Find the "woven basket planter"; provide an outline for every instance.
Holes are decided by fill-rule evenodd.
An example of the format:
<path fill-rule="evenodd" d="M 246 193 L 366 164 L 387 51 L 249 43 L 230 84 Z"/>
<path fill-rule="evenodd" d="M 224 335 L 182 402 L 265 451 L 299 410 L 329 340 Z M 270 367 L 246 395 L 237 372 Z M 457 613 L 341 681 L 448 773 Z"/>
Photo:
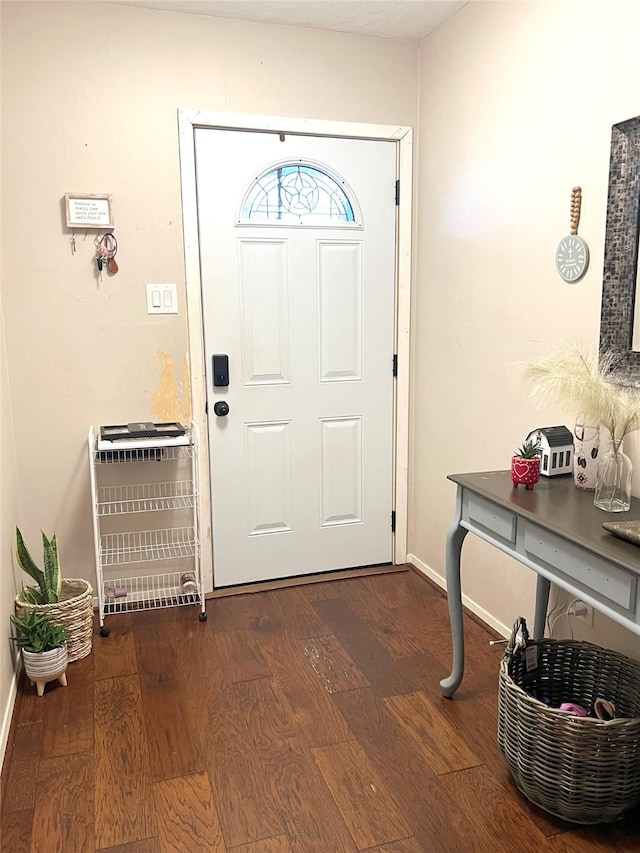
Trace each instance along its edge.
<path fill-rule="evenodd" d="M 581 824 L 603 823 L 615 820 L 640 802 L 640 663 L 620 654 L 585 642 L 545 639 L 529 641 L 524 620 L 518 620 L 500 667 L 498 742 L 517 787 L 534 803 L 558 817 Z M 591 717 L 583 718 L 557 710 L 562 703 L 577 703 L 591 714 L 597 697 L 607 699 L 616 705 L 617 718 L 607 722 Z M 521 627 L 527 641 L 528 655 L 522 647 L 514 648 L 516 634 Z"/>
<path fill-rule="evenodd" d="M 61 600 L 57 603 L 36 605 L 22 601 L 20 592 L 15 599 L 16 614 L 21 617 L 30 612 L 48 616 L 54 623 L 64 626 L 67 630 L 67 645 L 69 662 L 81 659 L 87 656 L 92 651 L 93 625 L 93 590 L 91 584 L 83 579 L 63 578 Z"/>

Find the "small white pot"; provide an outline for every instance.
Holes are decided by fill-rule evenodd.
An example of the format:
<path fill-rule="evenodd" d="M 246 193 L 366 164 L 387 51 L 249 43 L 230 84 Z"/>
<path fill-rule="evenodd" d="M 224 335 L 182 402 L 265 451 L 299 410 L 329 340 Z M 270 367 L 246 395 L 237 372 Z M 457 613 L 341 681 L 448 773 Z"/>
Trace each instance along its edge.
<path fill-rule="evenodd" d="M 67 686 L 66 675 L 66 670 L 68 662 L 68 655 L 66 643 L 62 646 L 45 652 L 38 653 L 21 650 L 26 674 L 33 686 L 34 682 L 37 686 L 38 696 L 43 696 L 44 687 L 47 682 L 58 679 L 62 686 Z"/>

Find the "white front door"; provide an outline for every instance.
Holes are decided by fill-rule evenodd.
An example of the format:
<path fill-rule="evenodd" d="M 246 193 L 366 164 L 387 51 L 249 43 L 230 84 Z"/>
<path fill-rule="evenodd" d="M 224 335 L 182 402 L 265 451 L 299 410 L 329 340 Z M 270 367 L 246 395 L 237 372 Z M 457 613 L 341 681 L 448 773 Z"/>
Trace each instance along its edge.
<path fill-rule="evenodd" d="M 214 585 L 218 587 L 388 562 L 392 560 L 393 365 L 396 251 L 396 144 L 391 141 L 344 139 L 213 129 L 195 129 L 196 178 L 202 288 L 211 484 Z M 228 385 L 214 385 L 213 355 L 228 356 Z"/>

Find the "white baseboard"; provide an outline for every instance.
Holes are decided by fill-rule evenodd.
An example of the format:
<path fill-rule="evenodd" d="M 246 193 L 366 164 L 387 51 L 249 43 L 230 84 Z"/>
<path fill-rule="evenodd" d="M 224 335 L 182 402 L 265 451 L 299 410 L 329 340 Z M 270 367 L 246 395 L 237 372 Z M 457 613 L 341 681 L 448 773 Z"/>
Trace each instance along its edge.
<path fill-rule="evenodd" d="M 4 761 L 15 703 L 17 692 L 18 678 L 20 670 L 20 658 L 18 658 L 18 663 L 11 680 L 8 694 L 3 714 L 2 723 L 0 730 L 0 773 L 1 773 Z"/>
<path fill-rule="evenodd" d="M 510 637 L 512 628 L 505 625 L 497 619 L 491 614 L 463 593 L 462 598 L 462 604 L 477 616 L 486 624 L 492 628 L 502 636 L 506 638 Z M 408 553 L 406 561 L 439 586 L 446 591 L 446 579 L 414 555 Z"/>

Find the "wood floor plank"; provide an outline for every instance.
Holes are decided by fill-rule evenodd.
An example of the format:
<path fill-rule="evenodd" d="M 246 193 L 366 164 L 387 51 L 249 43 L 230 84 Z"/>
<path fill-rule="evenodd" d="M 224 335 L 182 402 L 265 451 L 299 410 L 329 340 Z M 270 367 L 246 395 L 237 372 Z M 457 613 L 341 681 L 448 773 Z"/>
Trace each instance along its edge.
<path fill-rule="evenodd" d="M 124 613 L 106 617 L 105 623 L 110 629 L 109 637 L 102 637 L 98 634 L 94 637 L 93 654 L 95 661 L 95 679 L 112 678 L 120 676 L 135 674 L 137 670 L 137 661 L 136 656 L 132 614 Z"/>
<path fill-rule="evenodd" d="M 491 774 L 486 767 L 477 767 L 440 777 L 451 803 L 461 816 L 467 827 L 467 837 L 465 853 L 485 853 L 490 850 L 494 853 L 511 853 L 515 850 L 534 850 L 538 853 L 550 850 L 547 839 L 519 807 L 494 786 Z"/>
<path fill-rule="evenodd" d="M 231 683 L 271 676 L 271 672 L 263 656 L 253 633 L 249 630 L 239 630 L 228 632 L 220 632 L 215 635 L 216 653 L 219 659 L 227 681 Z"/>
<path fill-rule="evenodd" d="M 0 759 L 0 804 L 5 801 L 7 784 L 10 772 L 10 768 L 12 749 L 12 745 L 15 741 L 15 737 L 20 715 L 20 709 L 22 694 L 20 683 L 24 674 L 23 671 L 17 674 L 16 694 L 11 717 L 6 736 L 6 747 L 1 761 Z"/>
<path fill-rule="evenodd" d="M 393 668 L 393 660 L 370 629 L 349 606 L 342 598 L 318 600 L 314 602 L 314 607 L 324 622 L 339 641 L 367 679 L 372 683 Z"/>
<path fill-rule="evenodd" d="M 219 659 L 214 622 L 209 618 L 205 623 L 190 619 L 182 622 L 179 629 L 173 633 L 173 642 L 175 649 L 175 658 L 179 662 L 183 692 L 180 697 L 181 703 L 188 712 L 192 725 L 191 737 L 199 755 L 208 755 L 211 744 L 203 739 L 208 736 L 210 709 L 216 706 L 223 688 L 228 682 Z"/>
<path fill-rule="evenodd" d="M 69 665 L 67 671 L 67 687 L 64 691 L 56 690 L 46 697 L 47 711 L 43 721 L 42 758 L 50 758 L 77 753 L 93 753 L 94 737 L 94 704 L 93 685 L 95 678 L 93 654 Z"/>
<path fill-rule="evenodd" d="M 156 625 L 165 625 L 169 631 L 175 633 L 183 626 L 191 624 L 198 624 L 200 609 L 197 605 L 184 605 L 170 608 L 158 607 L 147 610 L 129 611 L 136 629 L 142 629 Z"/>
<path fill-rule="evenodd" d="M 178 655 L 174 635 L 161 624 L 150 624 L 136 632 L 135 639 L 141 695 L 145 718 L 151 777 L 155 781 L 204 770 L 206 763 L 198 748 L 198 742 L 195 736 L 195 722 L 192 718 L 190 704 L 185 701 L 186 684 L 184 678 L 183 661 Z"/>
<path fill-rule="evenodd" d="M 244 709 L 238 706 L 238 692 L 243 686 L 255 682 L 246 682 L 242 684 L 228 684 L 217 688 L 215 701 L 209 705 L 207 719 L 203 723 L 203 742 L 208 744 L 209 779 L 226 846 L 230 848 L 284 834 L 284 827 L 265 776 L 261 760 L 254 747 L 249 721 Z"/>
<path fill-rule="evenodd" d="M 269 594 L 280 616 L 284 630 L 291 634 L 296 638 L 305 639 L 312 637 L 318 637 L 326 634 L 328 630 L 313 607 L 312 600 L 309 594 L 309 590 L 312 585 L 303 585 L 274 591 Z"/>
<path fill-rule="evenodd" d="M 447 666 L 451 664 L 452 647 L 447 600 L 443 598 L 432 598 L 425 604 L 412 603 L 393 608 L 392 617 L 410 633 L 420 652 L 428 652 Z M 490 647 L 488 643 L 489 639 L 499 639 L 497 633 L 480 627 L 476 621 L 465 615 L 464 624 L 466 657 L 470 660 L 480 660 L 498 670 L 504 646 Z"/>
<path fill-rule="evenodd" d="M 600 853 L 605 850 L 609 853 L 637 853 L 640 849 L 640 806 L 633 811 L 629 813 L 621 820 L 610 823 L 585 827 L 578 827 L 574 823 L 572 831 L 565 832 L 555 835 L 549 839 L 549 847 L 552 853 Z"/>
<path fill-rule="evenodd" d="M 43 721 L 45 717 L 45 703 L 41 702 L 42 697 L 38 697 L 36 687 L 31 685 L 23 670 L 19 676 L 18 693 L 16 703 L 18 710 L 18 725 L 25 725 Z"/>
<path fill-rule="evenodd" d="M 394 613 L 403 624 L 407 624 L 424 651 L 428 651 L 443 663 L 446 667 L 450 667 L 451 659 L 451 637 L 447 597 L 442 594 L 433 595 L 434 590 L 440 592 L 431 581 L 417 572 L 411 572 L 408 587 L 414 596 L 412 601 L 394 607 Z M 497 632 L 483 623 L 467 609 L 463 607 L 466 654 L 466 658 L 480 660 L 492 667 L 499 667 L 499 663 L 505 646 L 489 647 L 489 639 L 502 639 Z"/>
<path fill-rule="evenodd" d="M 323 636 L 311 638 L 301 641 L 302 646 L 311 666 L 328 693 L 335 693 L 370 686 L 367 680 L 332 634 Z"/>
<path fill-rule="evenodd" d="M 152 838 L 106 848 L 101 848 L 100 853 L 161 853 L 160 843 L 158 838 Z"/>
<path fill-rule="evenodd" d="M 415 748 L 415 742 L 407 736 L 371 689 L 364 689 L 337 694 L 333 697 L 369 760 L 393 794 L 399 810 L 422 849 L 431 853 L 468 853 L 465 825 L 459 821 L 448 794 L 441 784 L 442 777 L 437 777 L 422 755 Z"/>
<path fill-rule="evenodd" d="M 605 853 L 638 853 L 640 846 L 638 836 L 625 838 L 616 836 L 609 827 L 605 834 L 591 838 L 581 833 L 565 833 L 549 838 L 549 850 L 553 853 Z"/>
<path fill-rule="evenodd" d="M 161 853 L 226 853 L 218 817 L 214 804 L 207 773 L 197 773 L 187 776 L 181 776 L 155 783 L 153 787 Z"/>
<path fill-rule="evenodd" d="M 359 850 L 363 850 L 387 842 L 403 839 L 411 835 L 411 831 L 398 809 L 384 782 L 372 766 L 364 752 L 357 742 L 351 740 L 340 744 L 314 749 L 313 754 L 328 787 Z"/>
<path fill-rule="evenodd" d="M 316 584 L 309 584 L 305 591 L 309 600 L 313 602 L 324 600 L 331 600 L 344 597 L 348 594 L 350 590 L 361 588 L 363 579 L 361 576 L 360 578 L 353 578 L 339 579 Z"/>
<path fill-rule="evenodd" d="M 413 667 L 404 666 L 404 660 L 412 660 L 416 657 L 395 659 L 385 646 L 376 631 L 376 626 L 356 614 L 346 601 L 339 599 L 326 599 L 314 602 L 314 606 L 350 657 L 367 679 L 378 696 L 390 696 L 398 694 L 411 693 L 420 688 L 423 677 L 429 677 L 435 680 L 444 677 L 437 674 L 444 671 L 442 667 L 428 655 L 423 658 L 423 662 L 433 662 L 434 666 L 428 666 L 425 673 L 419 672 Z M 434 675 L 427 676 L 426 671 Z"/>
<path fill-rule="evenodd" d="M 281 823 L 295 853 L 325 853 L 329 850 L 338 853 L 355 853 L 356 848 L 339 811 L 312 756 L 302 745 L 297 735 L 295 722 L 281 693 L 272 679 L 261 679 L 234 685 L 237 708 L 247 723 L 248 730 L 251 734 L 251 748 L 257 758 L 269 797 L 278 813 Z"/>
<path fill-rule="evenodd" d="M 208 600 L 207 605 L 208 620 L 214 632 L 225 632 L 237 630 L 252 630 L 257 636 L 267 636 L 280 629 L 282 625 L 282 619 L 280 610 L 269 592 L 256 592 Z"/>
<path fill-rule="evenodd" d="M 359 588 L 351 586 L 343 597 L 350 607 L 375 635 L 377 639 L 393 659 L 416 655 L 426 650 L 412 632 L 409 625 L 394 614 L 395 609 L 382 601 L 365 586 Z"/>
<path fill-rule="evenodd" d="M 95 684 L 95 828 L 97 847 L 108 847 L 154 837 L 158 835 L 152 798 L 150 765 L 141 693 L 137 676 L 123 676 L 118 678 L 98 680 Z"/>
<path fill-rule="evenodd" d="M 2 813 L 20 812 L 34 808 L 42 739 L 42 722 L 16 726 L 14 740 L 7 745 L 7 750 L 11 750 L 11 762 L 10 766 L 11 784 L 6 786 L 5 800 L 3 804 Z M 39 699 L 44 702 L 43 696 Z"/>
<path fill-rule="evenodd" d="M 93 751 L 83 754 L 66 755 L 42 760 L 39 767 L 38 784 L 33 819 L 32 851 L 85 851 L 95 849 L 94 830 L 94 774 Z"/>
<path fill-rule="evenodd" d="M 253 843 L 233 848 L 229 853 L 292 853 L 292 848 L 286 836 L 283 835 L 276 838 L 266 839 Z"/>
<path fill-rule="evenodd" d="M 219 813 L 223 836 L 228 847 L 251 843 L 261 839 L 280 836 L 283 832 L 283 826 L 269 798 L 262 773 L 251 745 L 247 724 L 237 712 L 233 676 L 226 668 L 220 656 L 219 625 L 209 612 L 207 623 L 185 623 L 175 638 L 176 654 L 181 663 L 184 680 L 183 703 L 189 707 L 201 755 L 205 757 L 214 801 Z M 248 619 L 241 624 L 254 624 L 257 596 L 266 597 L 267 593 L 253 595 L 254 607 L 241 610 Z M 258 636 L 263 637 L 262 628 L 258 625 Z M 216 600 L 221 604 L 227 602 L 226 597 Z M 233 622 L 225 620 L 225 626 L 229 627 Z M 236 617 L 239 612 L 235 607 L 233 612 Z"/>
<path fill-rule="evenodd" d="M 471 660 L 465 670 L 464 679 L 453 700 L 443 698 L 440 686 L 440 680 L 449 674 L 449 667 L 445 666 L 430 653 L 426 652 L 415 656 L 397 660 L 393 668 L 393 675 L 391 679 L 382 678 L 371 686 L 378 697 L 384 698 L 398 694 L 397 685 L 405 686 L 404 694 L 422 690 L 444 716 L 448 720 L 454 720 L 457 725 L 461 718 L 467 720 L 481 716 L 485 724 L 485 730 L 482 734 L 482 742 L 487 743 L 486 730 L 492 728 L 497 733 L 498 697 L 498 681 L 496 672 L 487 673 L 486 666 L 478 668 Z M 472 749 L 476 741 L 474 737 Z"/>
<path fill-rule="evenodd" d="M 351 734 L 345 721 L 332 702 L 331 698 L 318 678 L 311 665 L 302 643 L 290 634 L 281 632 L 260 640 L 261 650 L 280 689 L 285 697 L 301 738 L 310 747 L 326 745 L 350 739 Z"/>
<path fill-rule="evenodd" d="M 31 853 L 31 846 L 33 815 L 33 809 L 21 811 L 6 812 L 3 808 L 0 812 L 0 851 L 4 850 L 8 853 Z"/>
<path fill-rule="evenodd" d="M 414 567 L 410 567 L 411 569 L 405 581 L 406 586 L 413 599 L 411 603 L 422 605 L 435 596 L 447 600 L 446 590 L 436 584 L 436 583 Z M 402 602 L 398 602 L 399 607 Z"/>
<path fill-rule="evenodd" d="M 424 853 L 424 848 L 419 845 L 414 836 L 403 840 L 378 846 L 367 851 L 363 851 L 360 853 Z"/>
<path fill-rule="evenodd" d="M 442 593 L 433 586 L 422 582 L 418 590 L 414 570 L 410 569 L 403 573 L 365 577 L 362 586 L 378 599 L 379 603 L 389 608 L 414 604 L 418 601 L 422 601 L 424 597 L 442 597 Z"/>
<path fill-rule="evenodd" d="M 481 763 L 477 756 L 467 747 L 459 733 L 454 730 L 436 710 L 424 693 L 417 692 L 409 694 L 389 697 L 383 700 L 386 707 L 395 718 L 402 729 L 414 740 L 416 748 L 422 752 L 427 762 L 438 775 L 477 766 Z"/>
<path fill-rule="evenodd" d="M 391 695 L 398 695 L 397 684 L 404 683 L 407 687 L 406 693 L 423 691 L 427 697 L 453 730 L 463 732 L 466 745 L 492 773 L 497 786 L 517 804 L 521 804 L 537 827 L 546 835 L 552 835 L 567 828 L 567 824 L 530 804 L 516 789 L 497 746 L 497 683 L 493 673 L 488 673 L 486 667 L 474 670 L 474 664 L 470 662 L 463 683 L 452 700 L 442 697 L 439 682 L 450 671 L 427 653 L 396 661 L 394 678 L 388 683 L 383 680 L 375 684 L 372 689 L 377 696 L 385 698 Z"/>

